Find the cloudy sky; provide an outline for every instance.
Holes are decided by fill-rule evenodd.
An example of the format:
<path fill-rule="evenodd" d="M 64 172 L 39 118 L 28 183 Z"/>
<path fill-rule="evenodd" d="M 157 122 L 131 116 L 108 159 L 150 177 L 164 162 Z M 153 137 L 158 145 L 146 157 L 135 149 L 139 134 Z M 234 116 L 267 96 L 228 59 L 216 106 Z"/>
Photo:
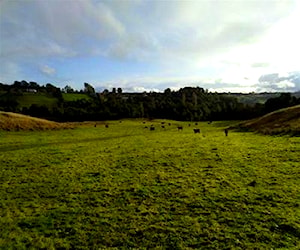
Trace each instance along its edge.
<path fill-rule="evenodd" d="M 11 84 L 16 80 L 36 81 L 40 84 L 51 83 L 60 87 L 68 85 L 81 90 L 84 82 L 88 82 L 99 90 L 121 87 L 125 91 L 162 91 L 167 88 L 175 90 L 185 86 L 199 86 L 212 91 L 240 92 L 265 91 L 300 91 L 300 34 L 299 30 L 300 18 L 300 1 L 277 0 L 226 0 L 168 1 L 156 0 L 4 0 L 0 0 L 0 82 Z"/>

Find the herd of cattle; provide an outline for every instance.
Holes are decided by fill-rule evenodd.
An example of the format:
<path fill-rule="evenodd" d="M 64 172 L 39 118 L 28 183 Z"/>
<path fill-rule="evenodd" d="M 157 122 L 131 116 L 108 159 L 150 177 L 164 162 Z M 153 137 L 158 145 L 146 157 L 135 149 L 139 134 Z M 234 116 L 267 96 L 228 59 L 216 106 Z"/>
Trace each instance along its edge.
<path fill-rule="evenodd" d="M 152 124 L 151 123 L 150 127 L 146 126 L 143 128 L 148 129 L 151 131 L 154 131 L 155 130 L 155 126 Z M 195 134 L 199 133 L 200 135 L 200 129 L 198 128 L 194 128 L 193 130 Z M 183 130 L 183 126 L 177 126 L 178 131 L 182 131 Z M 161 122 L 161 128 L 165 129 L 165 122 Z M 224 132 L 227 137 L 228 135 L 228 129 L 225 129 Z M 168 126 L 171 126 L 171 123 L 168 123 Z M 195 125 L 197 126 L 198 124 L 196 121 Z M 189 127 L 191 127 L 191 124 L 188 124 Z M 146 123 L 144 122 L 143 122 L 144 124 Z M 208 123 L 211 124 L 211 122 Z"/>
<path fill-rule="evenodd" d="M 146 126 L 143 128 L 148 129 L 148 127 L 150 131 L 154 131 L 155 130 L 155 126 L 152 124 L 151 123 L 150 127 Z M 200 133 L 200 129 L 199 128 L 195 128 L 193 129 L 194 133 Z M 165 122 L 161 122 L 161 123 L 160 127 L 164 129 L 166 128 Z M 178 131 L 182 131 L 183 130 L 183 126 L 177 126 Z M 170 126 L 173 124 L 169 123 L 168 122 L 168 126 Z M 195 125 L 198 125 L 198 123 L 195 123 Z M 192 124 L 187 125 L 190 127 L 191 125 Z M 143 122 L 144 124 L 146 123 L 144 122 Z"/>
<path fill-rule="evenodd" d="M 160 127 L 163 129 L 165 129 L 167 125 L 170 126 L 173 124 L 169 123 L 161 122 Z M 148 130 L 153 131 L 155 130 L 155 126 L 152 124 L 148 127 L 149 126 L 144 126 L 145 129 L 150 129 Z M 200 129 L 198 128 L 194 128 L 193 130 L 195 134 L 199 133 L 200 135 Z M 183 126 L 177 126 L 178 131 L 182 131 L 183 130 Z M 224 130 L 225 136 L 228 136 L 228 129 L 226 129 Z M 104 125 L 106 126 L 104 127 L 109 128 L 109 125 L 107 124 Z M 197 126 L 198 124 L 196 121 L 195 125 Z M 188 124 L 189 127 L 191 127 L 191 124 Z M 144 125 L 147 122 L 143 122 Z M 93 126 L 96 127 L 96 124 Z M 211 124 L 211 122 L 208 123 Z M 122 122 L 121 120 L 120 123 Z"/>

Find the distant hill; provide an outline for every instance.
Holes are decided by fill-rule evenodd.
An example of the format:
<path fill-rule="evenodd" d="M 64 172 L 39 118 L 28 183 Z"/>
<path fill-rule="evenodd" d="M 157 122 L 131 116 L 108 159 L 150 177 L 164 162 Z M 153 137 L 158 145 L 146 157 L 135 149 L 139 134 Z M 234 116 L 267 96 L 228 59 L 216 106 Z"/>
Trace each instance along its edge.
<path fill-rule="evenodd" d="M 240 93 L 233 93 L 225 94 L 236 98 L 237 98 L 240 103 L 241 101 L 241 103 L 253 106 L 257 103 L 261 104 L 265 104 L 265 102 L 271 98 L 277 98 L 282 94 L 281 92 L 269 93 L 265 92 L 267 93 L 246 93 L 248 94 Z M 300 98 L 300 91 L 296 92 L 291 93 L 291 96 L 298 98 Z"/>
<path fill-rule="evenodd" d="M 50 121 L 44 119 L 36 118 L 20 114 L 13 113 L 0 111 L 0 130 L 12 131 L 27 130 L 47 130 L 58 129 L 70 128 L 72 127 L 68 124 L 64 123 L 58 123 Z"/>
<path fill-rule="evenodd" d="M 294 106 L 278 110 L 265 115 L 261 117 L 246 121 L 239 124 L 236 128 L 246 131 L 256 131 L 265 134 L 288 134 L 300 136 L 300 105 Z"/>

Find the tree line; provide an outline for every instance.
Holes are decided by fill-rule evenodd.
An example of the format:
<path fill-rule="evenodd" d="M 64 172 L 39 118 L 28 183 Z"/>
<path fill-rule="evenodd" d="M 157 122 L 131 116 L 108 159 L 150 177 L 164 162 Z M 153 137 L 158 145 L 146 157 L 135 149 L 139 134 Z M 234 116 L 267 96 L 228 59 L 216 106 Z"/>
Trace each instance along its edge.
<path fill-rule="evenodd" d="M 237 98 L 225 93 L 212 93 L 200 87 L 186 87 L 182 88 L 177 91 L 172 91 L 168 88 L 162 93 L 153 92 L 135 93 L 123 93 L 122 88 L 113 88 L 112 91 L 105 90 L 101 93 L 97 93 L 92 85 L 85 83 L 83 90 L 77 91 L 68 85 L 61 89 L 49 83 L 42 86 L 35 82 L 29 82 L 24 81 L 16 81 L 11 85 L 0 83 L 0 110 L 21 113 L 37 117 L 44 118 L 56 121 L 65 121 L 106 120 L 128 118 L 145 118 L 150 119 L 159 118 L 187 121 L 241 120 L 250 119 L 281 108 L 300 104 L 300 98 L 292 97 L 291 93 L 283 93 L 278 97 L 268 99 L 265 104 L 261 104 L 249 105 L 239 102 Z M 18 97 L 23 95 L 27 92 L 33 92 L 37 95 L 42 93 L 56 100 L 56 105 L 51 107 L 41 104 L 33 104 L 28 107 L 23 107 L 18 101 Z M 90 98 L 69 101 L 65 100 L 63 94 L 75 94 L 78 93 L 83 93 Z"/>

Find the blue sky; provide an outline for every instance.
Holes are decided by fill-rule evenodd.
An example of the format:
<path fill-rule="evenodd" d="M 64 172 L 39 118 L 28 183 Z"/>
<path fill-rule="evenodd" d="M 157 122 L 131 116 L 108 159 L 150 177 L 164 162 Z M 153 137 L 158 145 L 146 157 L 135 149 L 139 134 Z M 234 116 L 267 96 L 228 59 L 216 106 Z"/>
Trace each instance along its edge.
<path fill-rule="evenodd" d="M 234 0 L 162 1 L 122 0 L 0 0 L 0 82 L 11 84 L 16 80 L 36 81 L 40 84 L 51 83 L 60 87 L 68 85 L 81 90 L 85 81 L 99 90 L 121 87 L 125 91 L 162 91 L 167 88 L 175 90 L 185 86 L 199 86 L 212 91 L 229 92 L 300 91 L 300 48 L 300 35 L 298 31 L 300 20 L 300 8 L 299 1 L 246 0 L 242 1 Z"/>

